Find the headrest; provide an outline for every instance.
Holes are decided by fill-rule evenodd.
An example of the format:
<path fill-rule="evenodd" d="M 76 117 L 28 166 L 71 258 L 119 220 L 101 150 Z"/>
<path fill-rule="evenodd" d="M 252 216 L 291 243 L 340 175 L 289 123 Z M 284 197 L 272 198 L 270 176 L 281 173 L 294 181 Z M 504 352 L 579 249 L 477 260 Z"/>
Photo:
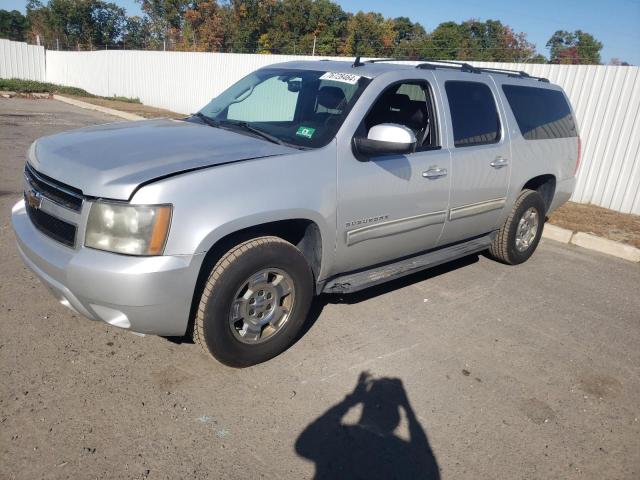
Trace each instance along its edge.
<path fill-rule="evenodd" d="M 410 97 L 405 94 L 401 94 L 393 93 L 395 94 L 389 94 L 387 101 L 391 109 L 398 109 L 403 111 L 410 107 L 411 103 Z"/>
<path fill-rule="evenodd" d="M 343 90 L 338 87 L 332 86 L 324 86 L 319 89 L 317 97 L 317 103 L 323 107 L 330 110 L 334 110 L 339 108 L 342 103 L 346 101 L 346 98 Z"/>
<path fill-rule="evenodd" d="M 408 111 L 408 115 L 407 120 L 411 123 L 415 125 L 420 125 L 424 124 L 425 120 L 428 116 L 428 112 L 426 106 L 424 102 L 415 101 L 411 101 Z"/>

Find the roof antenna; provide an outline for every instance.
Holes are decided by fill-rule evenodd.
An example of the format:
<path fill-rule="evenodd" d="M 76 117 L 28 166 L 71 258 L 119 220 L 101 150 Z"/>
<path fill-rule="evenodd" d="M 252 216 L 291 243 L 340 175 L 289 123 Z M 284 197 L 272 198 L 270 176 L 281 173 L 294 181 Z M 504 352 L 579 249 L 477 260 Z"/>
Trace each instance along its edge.
<path fill-rule="evenodd" d="M 364 63 L 361 62 L 360 59 L 361 58 L 359 54 L 358 57 L 357 55 L 354 62 L 352 65 L 353 68 L 360 67 L 360 66 L 364 66 Z"/>

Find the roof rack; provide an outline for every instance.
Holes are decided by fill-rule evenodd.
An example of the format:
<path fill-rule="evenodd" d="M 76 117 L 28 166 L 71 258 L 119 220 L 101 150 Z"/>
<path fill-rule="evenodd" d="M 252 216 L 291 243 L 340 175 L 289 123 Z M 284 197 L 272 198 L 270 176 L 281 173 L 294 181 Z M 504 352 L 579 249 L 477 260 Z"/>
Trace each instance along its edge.
<path fill-rule="evenodd" d="M 545 78 L 532 76 L 523 71 L 499 68 L 487 67 L 477 67 L 465 62 L 460 61 L 438 60 L 422 58 L 383 58 L 368 60 L 363 63 L 371 63 L 395 61 L 404 61 L 421 62 L 414 68 L 423 69 L 454 68 L 463 72 L 470 73 L 495 73 L 507 75 L 513 78 L 531 79 L 549 83 L 549 80 Z"/>
<path fill-rule="evenodd" d="M 481 67 L 480 70 L 490 73 L 498 73 L 505 74 L 513 78 L 522 78 L 538 80 L 539 81 L 549 83 L 549 79 L 542 77 L 537 77 L 530 75 L 526 72 L 522 71 L 507 69 L 491 67 Z"/>

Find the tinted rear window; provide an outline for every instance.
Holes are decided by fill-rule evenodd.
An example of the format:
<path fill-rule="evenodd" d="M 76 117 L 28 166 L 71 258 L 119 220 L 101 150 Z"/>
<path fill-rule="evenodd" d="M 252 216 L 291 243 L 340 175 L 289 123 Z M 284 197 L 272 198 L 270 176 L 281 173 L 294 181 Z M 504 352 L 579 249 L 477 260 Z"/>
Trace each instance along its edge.
<path fill-rule="evenodd" d="M 445 88 L 448 99 L 452 121 L 455 147 L 460 147 L 496 143 L 500 137 L 500 123 L 494 99 L 490 89 L 486 84 L 476 82 L 446 81 Z"/>
<path fill-rule="evenodd" d="M 569 106 L 564 95 L 561 91 L 531 87 L 508 85 L 503 85 L 503 89 L 524 138 L 528 140 L 535 140 L 576 137 L 577 133 L 575 123 Z"/>

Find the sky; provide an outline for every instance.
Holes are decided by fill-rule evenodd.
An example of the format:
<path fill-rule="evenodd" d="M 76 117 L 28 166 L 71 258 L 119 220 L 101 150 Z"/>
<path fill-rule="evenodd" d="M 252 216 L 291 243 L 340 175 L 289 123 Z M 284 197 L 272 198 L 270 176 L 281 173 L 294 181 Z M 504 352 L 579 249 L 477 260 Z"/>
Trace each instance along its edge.
<path fill-rule="evenodd" d="M 539 53 L 549 56 L 545 44 L 556 30 L 582 30 L 593 35 L 605 45 L 602 51 L 602 62 L 607 63 L 613 56 L 635 65 L 640 65 L 640 0 L 538 0 L 525 2 L 516 0 L 456 0 L 452 2 L 429 0 L 369 0 L 365 1 L 347 0 L 337 0 L 344 10 L 354 12 L 361 10 L 379 12 L 388 17 L 406 16 L 415 22 L 419 22 L 429 31 L 433 29 L 440 23 L 451 20 L 459 22 L 472 18 L 481 20 L 494 19 L 510 26 L 517 32 L 526 32 L 529 41 L 535 44 Z M 134 0 L 110 0 L 126 9 L 129 15 L 140 14 L 140 5 Z M 0 0 L 0 9 L 16 9 L 24 12 L 27 0 Z"/>

